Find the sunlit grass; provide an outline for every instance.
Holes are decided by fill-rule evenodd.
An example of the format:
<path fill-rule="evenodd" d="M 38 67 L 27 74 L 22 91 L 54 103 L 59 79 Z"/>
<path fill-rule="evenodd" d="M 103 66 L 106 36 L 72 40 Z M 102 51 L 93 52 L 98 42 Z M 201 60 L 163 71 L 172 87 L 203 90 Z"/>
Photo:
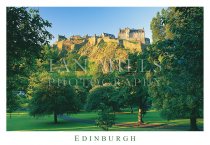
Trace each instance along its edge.
<path fill-rule="evenodd" d="M 10 120 L 9 115 L 8 113 L 7 116 L 7 130 L 10 131 L 16 131 L 14 130 L 21 131 L 101 131 L 102 129 L 93 124 L 90 124 L 72 121 L 66 121 L 59 119 L 59 123 L 54 125 L 53 120 L 53 116 L 51 115 L 46 116 L 37 118 L 38 117 L 35 118 L 31 116 L 26 112 L 22 112 L 18 113 L 19 112 L 15 113 L 12 113 L 12 117 Z M 109 130 L 112 131 L 188 131 L 189 129 L 189 119 L 180 119 L 168 121 L 164 119 L 161 117 L 159 112 L 152 110 L 145 114 L 144 118 L 144 122 L 148 124 L 157 124 L 161 126 L 159 127 L 149 127 L 143 128 L 135 126 L 114 126 Z M 119 113 L 116 113 L 116 124 L 120 123 L 132 123 L 130 124 L 137 122 L 137 111 L 136 111 L 132 114 L 127 111 Z M 72 117 L 80 119 L 90 120 L 94 120 L 98 117 L 96 112 L 81 112 L 81 113 L 69 115 Z M 203 128 L 203 119 L 198 119 L 198 125 L 201 131 Z"/>

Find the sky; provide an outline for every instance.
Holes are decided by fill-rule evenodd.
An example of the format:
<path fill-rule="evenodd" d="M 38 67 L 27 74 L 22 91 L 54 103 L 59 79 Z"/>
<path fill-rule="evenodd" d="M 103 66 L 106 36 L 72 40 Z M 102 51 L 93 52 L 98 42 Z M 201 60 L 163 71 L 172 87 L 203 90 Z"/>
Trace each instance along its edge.
<path fill-rule="evenodd" d="M 56 41 L 58 35 L 65 35 L 68 39 L 72 35 L 79 35 L 83 36 L 87 34 L 90 36 L 95 35 L 93 34 L 99 35 L 104 32 L 104 33 L 108 33 L 113 34 L 117 37 L 120 28 L 124 28 L 127 27 L 136 29 L 140 29 L 144 28 L 146 37 L 151 39 L 152 34 L 150 28 L 150 23 L 153 17 L 156 16 L 157 12 L 163 8 L 157 7 L 38 7 L 41 17 L 47 20 L 52 23 L 52 27 L 47 30 L 52 33 L 55 38 L 50 42 L 53 43 Z"/>

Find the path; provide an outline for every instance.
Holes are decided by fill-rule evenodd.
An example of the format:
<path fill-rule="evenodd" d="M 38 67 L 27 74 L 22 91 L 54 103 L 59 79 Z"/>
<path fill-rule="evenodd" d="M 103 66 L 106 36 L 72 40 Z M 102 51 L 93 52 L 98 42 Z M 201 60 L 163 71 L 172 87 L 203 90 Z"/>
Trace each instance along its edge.
<path fill-rule="evenodd" d="M 65 115 L 58 115 L 58 118 L 61 119 L 65 120 L 66 121 L 72 121 L 81 123 L 94 124 L 95 126 L 95 121 L 94 120 L 90 120 L 84 119 L 75 118 Z"/>
<path fill-rule="evenodd" d="M 122 127 L 132 127 L 137 128 L 135 127 L 146 128 L 166 128 L 173 127 L 173 126 L 166 124 L 162 123 L 146 124 L 142 124 L 141 126 L 137 126 L 139 125 L 135 122 L 128 122 L 126 123 L 115 123 L 115 126 Z M 72 121 L 76 122 L 89 124 L 94 125 L 96 125 L 96 122 L 93 120 L 82 119 L 71 117 L 67 115 L 58 115 L 58 118 L 61 119 L 65 120 L 66 121 Z"/>

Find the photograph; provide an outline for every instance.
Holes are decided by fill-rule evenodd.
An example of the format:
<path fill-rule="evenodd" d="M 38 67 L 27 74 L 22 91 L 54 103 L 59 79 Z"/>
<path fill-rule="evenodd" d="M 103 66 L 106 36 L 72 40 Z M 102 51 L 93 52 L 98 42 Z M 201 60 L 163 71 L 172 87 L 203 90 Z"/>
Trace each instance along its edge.
<path fill-rule="evenodd" d="M 6 132 L 19 131 L 63 131 L 68 132 L 79 131 L 108 132 L 118 131 L 123 132 L 127 131 L 136 132 L 147 131 L 151 132 L 164 131 L 179 131 L 204 132 L 204 15 L 204 7 L 200 6 L 194 7 L 113 7 L 53 7 L 31 6 L 27 7 L 7 6 L 6 11 L 6 103 Z M 134 136 L 128 136 L 120 140 L 135 140 Z M 79 136 L 75 136 L 74 141 L 80 140 Z M 94 136 L 93 140 L 97 141 L 99 136 Z"/>

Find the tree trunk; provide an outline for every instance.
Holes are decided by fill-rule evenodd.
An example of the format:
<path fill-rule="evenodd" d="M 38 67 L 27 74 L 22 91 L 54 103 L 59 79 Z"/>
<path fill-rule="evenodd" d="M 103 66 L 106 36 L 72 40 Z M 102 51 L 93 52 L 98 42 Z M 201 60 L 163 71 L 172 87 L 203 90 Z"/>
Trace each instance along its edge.
<path fill-rule="evenodd" d="M 54 112 L 54 123 L 57 124 L 58 123 L 57 118 L 57 114 L 58 113 Z"/>
<path fill-rule="evenodd" d="M 196 110 L 195 106 L 193 109 L 192 107 L 192 110 L 190 118 L 190 130 L 193 131 L 197 131 L 198 130 L 197 123 Z"/>
<path fill-rule="evenodd" d="M 133 108 L 134 107 L 130 106 L 131 112 L 132 115 L 133 113 Z"/>
<path fill-rule="evenodd" d="M 196 117 L 191 117 L 190 120 L 190 130 L 193 131 L 197 131 L 198 130 Z"/>
<path fill-rule="evenodd" d="M 143 123 L 142 116 L 142 112 L 143 112 L 141 108 L 139 108 L 138 113 L 138 126 L 141 126 Z"/>

